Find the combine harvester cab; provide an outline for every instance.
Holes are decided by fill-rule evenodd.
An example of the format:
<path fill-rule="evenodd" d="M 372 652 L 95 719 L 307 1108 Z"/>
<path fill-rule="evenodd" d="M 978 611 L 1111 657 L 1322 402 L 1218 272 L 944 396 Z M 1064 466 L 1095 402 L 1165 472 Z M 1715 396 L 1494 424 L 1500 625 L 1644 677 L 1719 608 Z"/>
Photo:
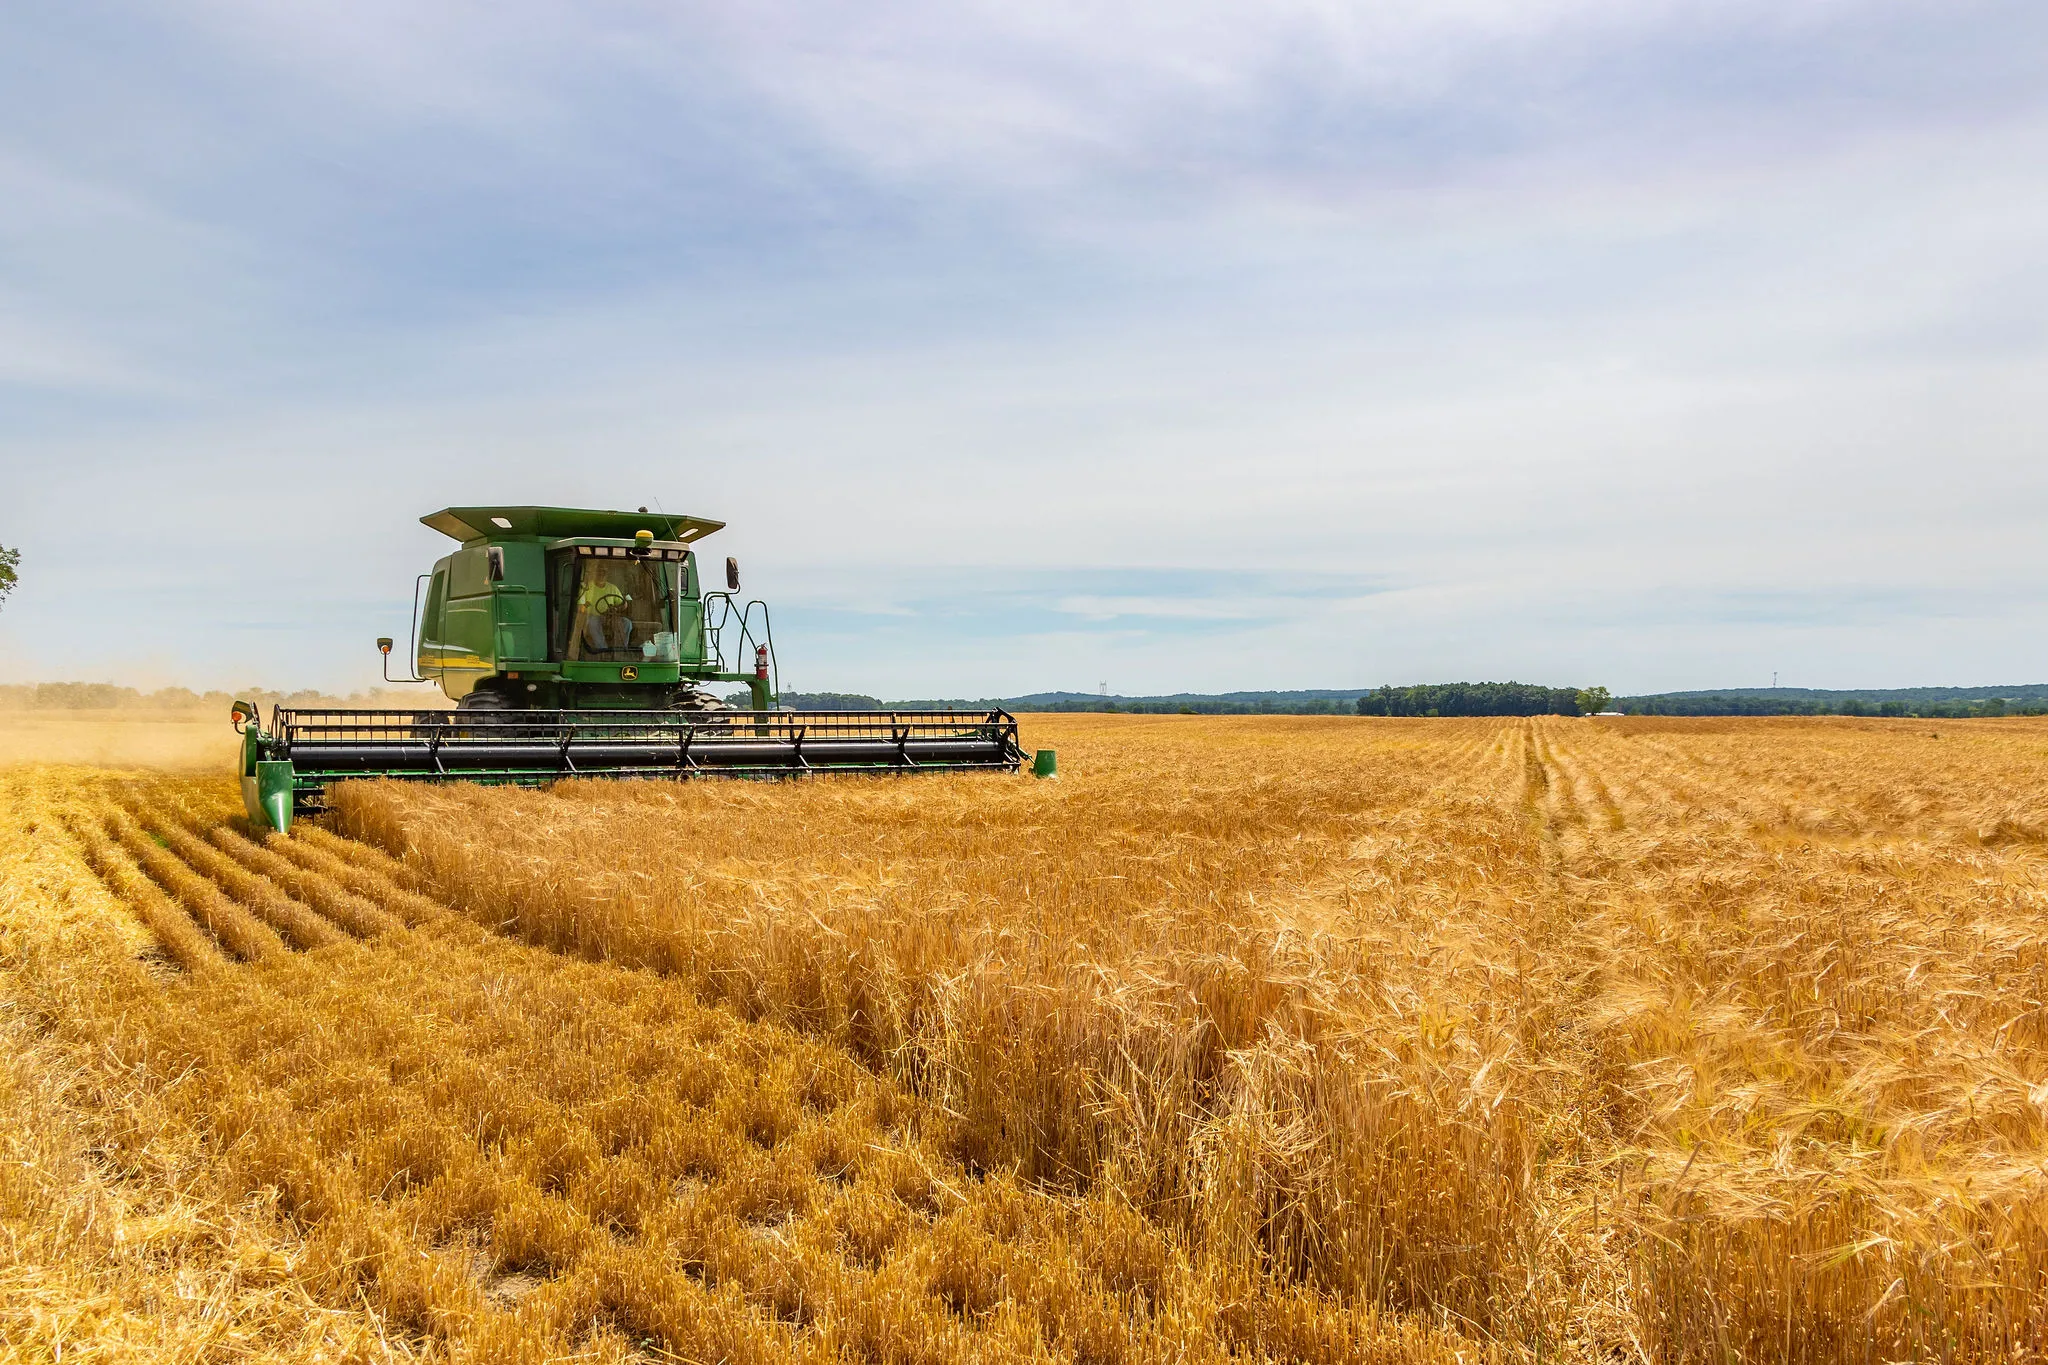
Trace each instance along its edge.
<path fill-rule="evenodd" d="M 776 709 L 777 671 L 768 608 L 759 600 L 740 604 L 737 563 L 727 559 L 725 589 L 704 592 L 693 543 L 724 524 L 695 517 L 540 507 L 446 508 L 421 520 L 462 543 L 415 584 L 413 675 L 389 677 L 390 639 L 380 639 L 389 681 L 436 682 L 456 709 L 322 710 L 275 707 L 267 729 L 251 704 L 236 701 L 232 719 L 243 736 L 242 787 L 250 820 L 283 831 L 294 815 L 320 810 L 331 783 L 352 778 L 539 784 L 567 777 L 781 777 L 823 772 L 1017 771 L 1022 761 L 1015 718 L 1002 711 L 787 712 Z M 751 693 L 749 710 L 729 709 L 705 686 L 743 682 Z"/>

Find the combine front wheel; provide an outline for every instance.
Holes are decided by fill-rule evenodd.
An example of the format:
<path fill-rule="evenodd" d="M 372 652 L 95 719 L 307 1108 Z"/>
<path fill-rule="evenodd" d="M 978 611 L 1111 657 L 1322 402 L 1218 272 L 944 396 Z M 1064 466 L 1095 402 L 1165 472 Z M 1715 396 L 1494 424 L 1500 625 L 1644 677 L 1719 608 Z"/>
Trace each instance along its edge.
<path fill-rule="evenodd" d="M 471 738 L 514 737 L 521 733 L 509 728 L 519 707 L 513 700 L 499 692 L 479 690 L 471 692 L 457 701 L 457 714 L 466 724 L 454 733 Z"/>

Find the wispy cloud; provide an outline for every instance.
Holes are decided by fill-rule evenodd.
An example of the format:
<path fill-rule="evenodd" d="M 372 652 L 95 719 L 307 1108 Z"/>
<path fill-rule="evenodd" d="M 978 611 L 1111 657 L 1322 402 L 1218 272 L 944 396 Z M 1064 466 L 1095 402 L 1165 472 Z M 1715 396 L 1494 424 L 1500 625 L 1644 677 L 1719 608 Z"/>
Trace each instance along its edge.
<path fill-rule="evenodd" d="M 30 575 L 0 618 L 0 667 L 18 674 L 120 670 L 125 648 L 80 624 L 145 563 L 167 593 L 132 630 L 202 681 L 241 676 L 253 622 L 301 621 L 275 679 L 358 686 L 373 663 L 360 641 L 402 627 L 406 585 L 443 547 L 411 519 L 439 504 L 488 498 L 689 506 L 721 517 L 815 685 L 999 692 L 1116 678 L 1128 690 L 1410 680 L 1436 672 L 1604 677 L 1619 688 L 1704 683 L 1775 658 L 1813 683 L 1916 682 L 1932 654 L 2001 679 L 2048 672 L 2032 598 L 1987 596 L 1983 584 L 2031 582 L 2048 495 L 2048 198 L 2036 169 L 2048 155 L 2048 11 L 2016 0 L 1704 4 L 1701 0 L 1084 6 L 557 3 L 204 4 L 169 10 L 87 0 L 0 17 L 0 542 L 25 544 Z M 118 526 L 119 556 L 73 527 Z"/>

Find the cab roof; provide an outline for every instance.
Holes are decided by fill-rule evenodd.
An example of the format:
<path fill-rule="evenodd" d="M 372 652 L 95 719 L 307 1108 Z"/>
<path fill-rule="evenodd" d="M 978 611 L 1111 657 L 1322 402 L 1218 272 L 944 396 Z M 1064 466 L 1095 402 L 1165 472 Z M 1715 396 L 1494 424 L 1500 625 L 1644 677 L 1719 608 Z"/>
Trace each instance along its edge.
<path fill-rule="evenodd" d="M 724 522 L 696 517 L 634 511 L 630 512 L 552 507 L 521 506 L 517 507 L 451 507 L 420 518 L 423 524 L 461 542 L 514 537 L 631 539 L 639 530 L 649 530 L 657 540 L 690 542 L 723 528 Z"/>

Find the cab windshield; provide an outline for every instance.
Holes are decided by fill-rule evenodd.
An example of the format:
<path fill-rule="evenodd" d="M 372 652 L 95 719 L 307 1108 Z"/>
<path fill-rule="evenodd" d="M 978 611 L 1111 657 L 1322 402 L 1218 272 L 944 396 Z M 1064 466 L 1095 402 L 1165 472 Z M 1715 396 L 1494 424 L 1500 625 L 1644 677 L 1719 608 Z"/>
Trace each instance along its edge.
<path fill-rule="evenodd" d="M 568 600 L 568 635 L 562 657 L 571 660 L 620 660 L 671 662 L 678 660 L 674 597 L 674 565 L 659 559 L 575 556 L 574 589 Z"/>

